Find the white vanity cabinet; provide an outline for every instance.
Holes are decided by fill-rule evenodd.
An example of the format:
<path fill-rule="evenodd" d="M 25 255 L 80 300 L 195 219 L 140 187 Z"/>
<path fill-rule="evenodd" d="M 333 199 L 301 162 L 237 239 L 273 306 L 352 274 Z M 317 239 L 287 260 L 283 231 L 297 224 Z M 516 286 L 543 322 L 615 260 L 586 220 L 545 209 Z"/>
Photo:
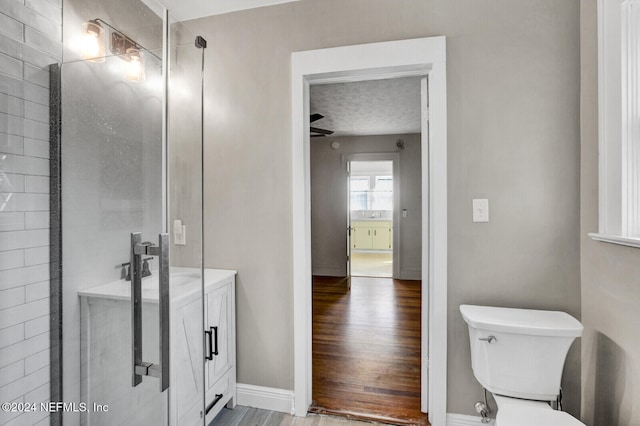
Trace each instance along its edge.
<path fill-rule="evenodd" d="M 191 324 L 199 319 L 201 314 L 201 306 L 199 297 L 193 300 L 177 304 L 172 322 L 172 376 L 171 408 L 175 407 L 172 424 L 180 426 L 185 425 L 199 424 L 201 412 L 200 380 L 192 380 L 195 371 L 201 371 L 201 367 L 191 364 L 197 362 L 202 363 L 204 357 L 204 384 L 206 425 L 227 405 L 232 409 L 236 403 L 236 355 L 235 312 L 235 271 L 205 269 L 204 306 L 204 322 L 202 330 L 197 334 L 194 327 L 180 327 L 184 323 Z M 204 330 L 204 354 L 196 353 L 201 346 L 197 339 L 202 339 Z"/>
<path fill-rule="evenodd" d="M 203 414 L 208 425 L 226 404 L 231 408 L 236 404 L 235 270 L 204 269 L 204 319 L 203 314 L 200 270 L 172 267 L 170 279 L 171 292 L 170 311 L 170 386 L 168 392 L 158 392 L 158 380 L 149 376 L 136 388 L 131 387 L 131 361 L 130 282 L 121 280 L 101 285 L 79 292 L 81 303 L 81 349 L 82 365 L 81 392 L 84 401 L 104 403 L 111 407 L 108 413 L 84 412 L 81 423 L 94 425 L 107 424 L 167 424 L 166 396 L 169 404 L 168 424 L 174 426 L 201 425 Z M 158 306 L 157 275 L 142 280 L 142 295 L 143 351 L 145 360 L 158 363 Z M 202 391 L 206 397 L 204 411 L 202 405 Z M 142 420 L 127 423 L 127 419 L 135 418 Z"/>
<path fill-rule="evenodd" d="M 206 425 L 222 410 L 226 404 L 232 409 L 236 403 L 236 371 L 235 298 L 235 274 L 205 289 L 205 399 Z"/>

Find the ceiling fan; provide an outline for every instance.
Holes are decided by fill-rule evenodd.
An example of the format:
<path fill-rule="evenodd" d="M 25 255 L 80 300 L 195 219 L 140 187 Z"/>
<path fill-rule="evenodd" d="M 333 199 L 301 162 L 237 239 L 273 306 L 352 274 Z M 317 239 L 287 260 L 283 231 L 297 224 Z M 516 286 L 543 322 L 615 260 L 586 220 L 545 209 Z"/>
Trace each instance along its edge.
<path fill-rule="evenodd" d="M 310 127 L 310 133 L 311 133 L 310 137 L 325 137 L 325 136 L 333 134 L 335 132 L 328 130 L 319 128 L 311 126 Z M 312 123 L 321 119 L 325 117 L 324 116 L 318 113 L 314 113 L 310 115 L 310 123 Z"/>

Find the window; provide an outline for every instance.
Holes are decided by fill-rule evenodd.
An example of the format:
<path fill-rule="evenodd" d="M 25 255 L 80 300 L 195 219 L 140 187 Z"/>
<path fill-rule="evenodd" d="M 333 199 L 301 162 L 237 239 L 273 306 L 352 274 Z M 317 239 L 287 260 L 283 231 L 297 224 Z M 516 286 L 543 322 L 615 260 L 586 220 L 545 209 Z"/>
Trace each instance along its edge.
<path fill-rule="evenodd" d="M 368 210 L 368 195 L 370 187 L 369 176 L 352 176 L 350 182 L 350 188 L 351 192 L 350 197 L 350 209 L 353 211 L 364 210 Z"/>
<path fill-rule="evenodd" d="M 589 235 L 597 240 L 632 246 L 640 248 L 640 0 L 599 0 L 598 7 L 599 116 L 599 171 L 600 175 L 599 224 L 599 233 Z"/>
<path fill-rule="evenodd" d="M 375 184 L 373 196 L 372 210 L 393 211 L 393 181 L 392 176 L 375 176 Z"/>
<path fill-rule="evenodd" d="M 392 176 L 377 176 L 373 177 L 365 176 L 352 176 L 350 183 L 350 207 L 351 211 L 363 211 L 367 210 L 384 211 L 393 211 L 393 180 Z M 371 190 L 371 178 L 374 182 L 374 186 Z"/>

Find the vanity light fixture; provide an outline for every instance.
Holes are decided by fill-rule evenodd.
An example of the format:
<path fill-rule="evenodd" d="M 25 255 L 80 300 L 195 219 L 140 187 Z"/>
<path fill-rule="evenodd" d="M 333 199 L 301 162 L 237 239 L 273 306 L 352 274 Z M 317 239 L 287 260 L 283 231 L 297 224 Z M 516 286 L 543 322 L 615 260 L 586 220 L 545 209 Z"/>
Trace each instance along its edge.
<path fill-rule="evenodd" d="M 92 62 L 104 62 L 106 53 L 105 42 L 105 29 L 102 25 L 106 26 L 110 34 L 110 43 L 109 47 L 110 53 L 118 57 L 126 62 L 125 71 L 127 78 L 132 81 L 142 81 L 145 77 L 143 52 L 144 48 L 132 39 L 110 25 L 102 19 L 97 18 L 84 23 L 84 36 L 82 52 L 83 58 Z"/>

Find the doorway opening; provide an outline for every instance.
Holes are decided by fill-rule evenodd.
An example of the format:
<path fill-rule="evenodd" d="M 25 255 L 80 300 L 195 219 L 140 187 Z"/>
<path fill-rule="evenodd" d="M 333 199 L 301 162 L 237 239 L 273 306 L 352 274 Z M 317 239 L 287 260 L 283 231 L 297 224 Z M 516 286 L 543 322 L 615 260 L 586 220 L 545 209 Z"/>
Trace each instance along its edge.
<path fill-rule="evenodd" d="M 347 259 L 349 263 L 347 271 L 349 277 L 372 277 L 391 278 L 393 274 L 393 228 L 394 196 L 393 161 L 350 161 L 347 168 L 348 202 L 348 248 Z"/>
<path fill-rule="evenodd" d="M 423 76 L 404 77 L 319 85 L 310 87 L 310 131 L 325 136 L 315 136 L 310 142 L 312 279 L 312 323 L 312 401 L 310 412 L 338 415 L 395 424 L 427 425 L 427 415 L 421 412 L 421 237 L 421 161 L 422 137 L 421 92 Z M 414 273 L 413 280 L 402 280 L 401 266 Z M 411 214 L 400 217 L 401 209 Z"/>
<path fill-rule="evenodd" d="M 331 48 L 293 53 L 291 59 L 292 133 L 292 216 L 294 363 L 294 412 L 296 416 L 305 416 L 312 402 L 312 304 L 310 130 L 310 86 L 316 84 L 416 76 L 428 77 L 428 92 L 426 79 L 421 86 L 421 98 L 427 100 L 422 107 L 422 114 L 429 117 L 429 125 L 423 128 L 420 159 L 423 165 L 421 173 L 421 205 L 424 212 L 420 234 L 423 251 L 421 255 L 422 301 L 420 338 L 422 358 L 420 371 L 421 379 L 421 410 L 428 413 L 432 424 L 446 424 L 447 386 L 447 130 L 446 119 L 446 44 L 444 36 L 423 38 Z"/>

